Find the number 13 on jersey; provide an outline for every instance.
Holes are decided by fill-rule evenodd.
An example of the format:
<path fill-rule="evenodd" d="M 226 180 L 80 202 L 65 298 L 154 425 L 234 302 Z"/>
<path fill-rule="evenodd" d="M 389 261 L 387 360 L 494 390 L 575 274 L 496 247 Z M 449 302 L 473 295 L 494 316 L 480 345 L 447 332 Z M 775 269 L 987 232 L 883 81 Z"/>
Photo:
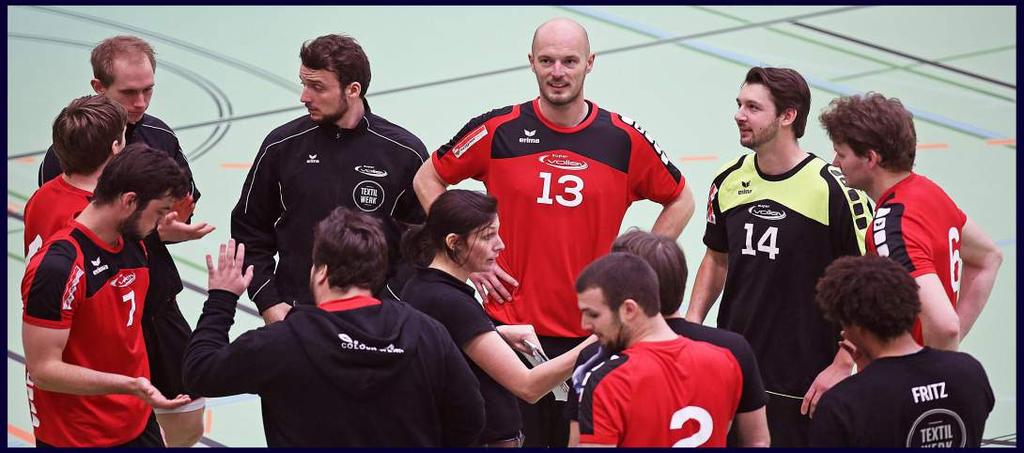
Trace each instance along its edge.
<path fill-rule="evenodd" d="M 555 190 L 559 192 L 553 198 L 551 197 L 552 187 L 552 174 L 548 172 L 540 172 L 539 176 L 542 181 L 541 195 L 536 199 L 537 203 L 550 205 L 556 202 L 560 205 L 568 207 L 575 207 L 581 204 L 583 200 L 583 196 L 582 192 L 584 185 L 583 179 L 575 175 L 568 174 L 560 176 L 556 181 L 556 186 Z"/>

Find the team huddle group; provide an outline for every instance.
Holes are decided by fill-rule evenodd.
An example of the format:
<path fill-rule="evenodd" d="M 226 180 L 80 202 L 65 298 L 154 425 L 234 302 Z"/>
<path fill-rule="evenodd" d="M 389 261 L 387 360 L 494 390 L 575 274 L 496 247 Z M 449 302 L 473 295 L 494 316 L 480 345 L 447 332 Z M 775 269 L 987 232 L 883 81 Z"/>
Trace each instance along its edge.
<path fill-rule="evenodd" d="M 258 149 L 230 218 L 230 240 L 207 259 L 209 295 L 193 331 L 175 301 L 184 286 L 167 246 L 206 237 L 215 227 L 192 218 L 200 193 L 171 127 L 146 112 L 153 92 L 156 61 L 151 46 L 135 36 L 105 39 L 91 51 L 94 95 L 74 99 L 53 121 L 53 143 L 40 168 L 39 187 L 24 209 L 26 270 L 22 285 L 27 392 L 36 444 L 41 447 L 191 446 L 202 438 L 205 397 L 258 393 L 268 446 L 512 447 L 529 446 L 705 446 L 978 447 L 995 398 L 981 363 L 958 349 L 990 296 L 1003 257 L 994 243 L 933 181 L 913 171 L 917 139 L 912 116 L 897 99 L 874 93 L 835 98 L 818 117 L 836 152 L 832 164 L 798 147 L 810 112 L 810 90 L 802 75 L 789 68 L 753 67 L 740 82 L 734 118 L 745 154 L 729 159 L 711 183 L 705 213 L 704 252 L 684 311 L 688 263 L 676 240 L 694 213 L 694 193 L 665 150 L 635 121 L 584 98 L 584 81 L 596 62 L 583 26 L 559 17 L 536 28 L 528 58 L 539 88 L 538 98 L 478 115 L 431 155 L 415 135 L 369 111 L 370 66 L 362 47 L 348 35 L 324 35 L 301 45 L 299 76 L 307 114 L 272 130 Z M 644 198 L 663 206 L 650 232 L 633 229 L 619 236 L 626 208 Z M 238 299 L 246 290 L 266 324 L 228 341 Z M 468 178 L 483 182 L 487 193 L 447 188 Z M 716 329 L 702 324 L 720 297 Z"/>

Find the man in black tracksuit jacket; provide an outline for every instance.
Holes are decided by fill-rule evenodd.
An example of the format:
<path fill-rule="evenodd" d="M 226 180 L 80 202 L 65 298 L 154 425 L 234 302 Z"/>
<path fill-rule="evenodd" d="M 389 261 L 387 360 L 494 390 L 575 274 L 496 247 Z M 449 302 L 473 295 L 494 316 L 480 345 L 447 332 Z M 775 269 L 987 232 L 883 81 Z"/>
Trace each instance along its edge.
<path fill-rule="evenodd" d="M 411 268 L 396 271 L 399 260 L 398 244 L 405 225 L 422 223 L 425 216 L 412 188 L 412 178 L 427 156 L 424 144 L 408 131 L 370 112 L 364 97 L 369 81 L 369 63 L 358 44 L 348 36 L 326 35 L 306 43 L 301 50 L 300 78 L 304 86 L 301 99 L 310 112 L 273 130 L 264 141 L 244 183 L 239 200 L 231 215 L 231 236 L 248 247 L 247 263 L 254 266 L 255 272 L 248 295 L 268 323 L 281 319 L 291 305 L 313 304 L 307 285 L 313 226 L 336 207 L 345 206 L 369 213 L 384 221 L 389 251 L 388 284 L 374 289 L 376 295 L 396 299 Z M 280 255 L 276 264 L 274 254 Z"/>
<path fill-rule="evenodd" d="M 185 354 L 185 382 L 189 390 L 209 397 L 253 393 L 261 395 L 264 426 L 268 447 L 463 447 L 475 445 L 484 423 L 484 406 L 477 381 L 444 326 L 402 302 L 372 298 L 370 288 L 383 282 L 386 248 L 379 218 L 339 207 L 317 226 L 312 273 L 306 274 L 318 306 L 295 306 L 282 321 L 244 333 L 229 345 L 228 336 L 238 297 L 252 278 L 251 268 L 243 275 L 244 246 L 239 246 L 237 260 L 233 240 L 221 252 L 219 267 L 210 269 L 210 295 Z"/>

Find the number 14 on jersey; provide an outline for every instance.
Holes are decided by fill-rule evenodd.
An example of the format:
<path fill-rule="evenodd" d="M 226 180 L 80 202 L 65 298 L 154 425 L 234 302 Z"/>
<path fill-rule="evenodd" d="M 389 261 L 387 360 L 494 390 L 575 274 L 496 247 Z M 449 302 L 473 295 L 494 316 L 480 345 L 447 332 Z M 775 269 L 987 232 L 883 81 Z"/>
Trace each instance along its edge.
<path fill-rule="evenodd" d="M 761 236 L 757 243 L 757 250 L 754 249 L 752 241 L 754 233 L 754 225 L 750 223 L 745 223 L 744 228 L 746 232 L 745 246 L 741 251 L 743 255 L 749 255 L 756 256 L 757 252 L 763 252 L 768 254 L 769 259 L 774 260 L 780 251 L 777 245 L 778 228 L 773 226 L 769 227 Z"/>

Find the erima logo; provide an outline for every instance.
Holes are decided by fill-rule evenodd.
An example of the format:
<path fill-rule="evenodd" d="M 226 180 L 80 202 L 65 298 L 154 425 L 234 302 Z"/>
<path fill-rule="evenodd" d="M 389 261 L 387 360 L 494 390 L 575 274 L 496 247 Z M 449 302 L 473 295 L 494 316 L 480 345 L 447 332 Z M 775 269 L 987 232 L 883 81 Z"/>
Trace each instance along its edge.
<path fill-rule="evenodd" d="M 539 161 L 552 167 L 567 170 L 578 171 L 587 169 L 589 165 L 585 162 L 572 160 L 566 155 L 562 154 L 547 154 L 539 157 Z"/>
<path fill-rule="evenodd" d="M 105 264 L 101 265 L 101 260 L 98 256 L 95 260 L 91 260 L 90 263 L 94 266 L 98 266 L 92 271 L 92 275 L 96 276 L 100 273 L 108 269 L 108 265 Z"/>
<path fill-rule="evenodd" d="M 397 348 L 392 344 L 389 344 L 387 347 L 379 348 L 367 345 L 358 341 L 343 333 L 339 333 L 338 337 L 341 341 L 343 349 L 347 349 L 371 352 L 377 352 L 393 354 L 403 354 L 405 349 Z"/>
<path fill-rule="evenodd" d="M 309 164 L 317 164 L 321 162 L 318 159 L 318 154 L 309 154 L 306 163 Z"/>
<path fill-rule="evenodd" d="M 737 191 L 737 195 L 744 195 L 752 193 L 752 189 L 749 189 L 751 182 L 749 181 L 741 181 L 740 183 L 742 187 L 743 188 Z"/>
<path fill-rule="evenodd" d="M 359 165 L 361 166 L 354 167 L 355 171 L 369 176 L 376 177 L 384 177 L 388 175 L 387 171 L 379 170 L 372 166 L 368 165 Z"/>
<path fill-rule="evenodd" d="M 113 280 L 111 282 L 111 286 L 122 288 L 128 287 L 130 285 L 137 279 L 134 273 L 126 273 L 118 276 Z"/>
<path fill-rule="evenodd" d="M 524 129 L 523 132 L 526 137 L 519 138 L 519 143 L 524 143 L 539 144 L 541 139 L 536 138 L 532 138 L 536 135 L 536 130 L 530 130 Z"/>
<path fill-rule="evenodd" d="M 767 220 L 780 220 L 785 218 L 786 214 L 784 211 L 771 209 L 769 205 L 759 204 L 749 208 L 748 212 L 756 217 L 758 217 Z"/>

